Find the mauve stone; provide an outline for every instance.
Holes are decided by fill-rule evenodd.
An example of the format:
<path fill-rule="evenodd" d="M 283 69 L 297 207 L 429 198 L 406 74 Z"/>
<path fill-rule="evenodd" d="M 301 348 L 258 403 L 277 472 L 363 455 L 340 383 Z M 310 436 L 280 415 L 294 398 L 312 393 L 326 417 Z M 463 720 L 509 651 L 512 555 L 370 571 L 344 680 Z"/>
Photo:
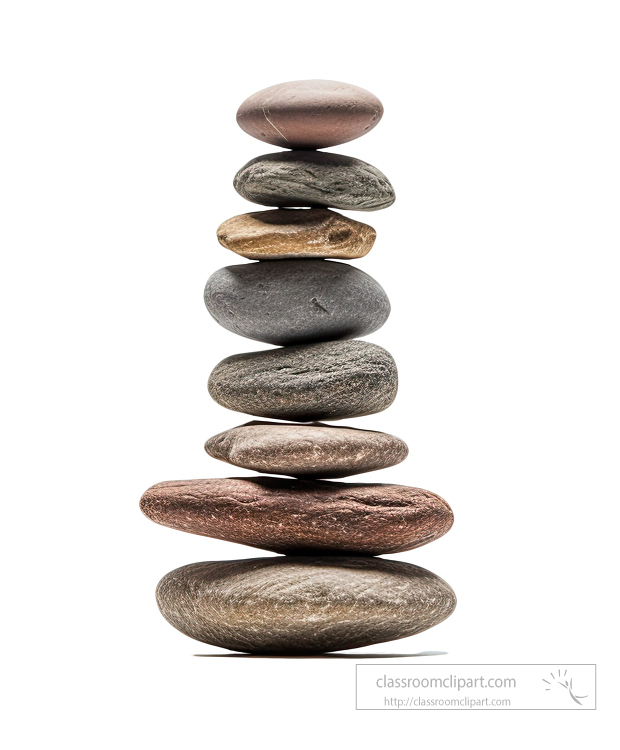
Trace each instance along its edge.
<path fill-rule="evenodd" d="M 386 176 L 375 167 L 359 159 L 329 152 L 303 151 L 290 151 L 262 155 L 250 161 L 237 172 L 233 184 L 238 193 L 247 200 L 261 205 L 279 207 L 331 207 L 346 210 L 372 211 L 386 208 L 394 203 L 395 197 L 393 188 Z"/>
<path fill-rule="evenodd" d="M 329 210 L 317 209 L 278 209 L 235 216 L 222 223 L 216 233 L 221 245 L 243 257 L 253 260 L 266 260 L 308 258 L 355 259 L 365 256 L 373 246 L 376 236 L 375 230 L 370 226 Z"/>
<path fill-rule="evenodd" d="M 400 485 L 349 483 L 302 480 L 260 476 L 249 478 L 205 479 L 161 482 L 148 489 L 141 498 L 140 506 L 144 514 L 154 522 L 178 530 L 285 554 L 359 554 L 374 555 L 400 553 L 429 543 L 446 534 L 453 524 L 453 513 L 445 500 L 430 491 Z"/>
<path fill-rule="evenodd" d="M 208 279 L 204 292 L 204 301 L 209 312 L 218 323 L 228 330 L 244 337 L 272 344 L 284 346 L 320 341 L 361 337 L 377 331 L 386 321 L 390 312 L 390 303 L 384 290 L 371 276 L 348 264 L 318 259 L 309 260 L 263 261 L 231 266 L 219 269 Z"/>
<path fill-rule="evenodd" d="M 429 570 L 404 562 L 373 558 L 339 557 L 291 558 L 271 557 L 221 562 L 203 562 L 185 566 L 168 573 L 157 586 L 156 597 L 161 613 L 168 622 L 187 636 L 211 645 L 235 651 L 271 654 L 310 654 L 356 648 L 415 635 L 443 622 L 456 607 L 456 596 L 448 584 Z"/>
<path fill-rule="evenodd" d="M 208 385 L 209 393 L 217 403 L 232 410 L 267 418 L 307 422 L 322 420 L 331 421 L 377 413 L 389 407 L 396 397 L 398 382 L 396 363 L 385 349 L 369 342 L 354 340 L 307 344 L 233 355 L 221 361 L 210 374 Z"/>
<path fill-rule="evenodd" d="M 237 113 L 237 122 L 246 133 L 266 143 L 289 149 L 319 149 L 338 145 L 355 139 L 367 133 L 377 125 L 383 115 L 383 107 L 379 99 L 367 90 L 350 84 L 327 80 L 300 80 L 273 85 L 252 95 L 242 103 Z"/>
<path fill-rule="evenodd" d="M 408 448 L 404 441 L 386 433 L 314 423 L 309 425 L 275 423 L 255 421 L 225 431 L 207 440 L 204 448 L 212 457 L 239 467 L 269 474 L 277 474 L 316 479 L 339 478 L 386 468 L 402 462 L 408 454 Z"/>

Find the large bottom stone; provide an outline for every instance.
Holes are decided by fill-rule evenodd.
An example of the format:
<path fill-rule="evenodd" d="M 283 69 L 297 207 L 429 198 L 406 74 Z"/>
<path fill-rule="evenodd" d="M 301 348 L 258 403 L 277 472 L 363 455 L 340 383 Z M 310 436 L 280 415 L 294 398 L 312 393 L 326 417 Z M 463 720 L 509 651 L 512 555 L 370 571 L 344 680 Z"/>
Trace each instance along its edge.
<path fill-rule="evenodd" d="M 447 532 L 453 524 L 453 513 L 444 499 L 429 491 L 400 485 L 307 481 L 270 477 L 185 480 L 161 482 L 148 489 L 141 498 L 140 506 L 147 518 L 170 528 L 286 554 L 336 554 L 373 555 L 397 553 L 415 548 L 436 540 Z"/>
<path fill-rule="evenodd" d="M 374 558 L 336 558 L 324 557 L 302 558 L 274 557 L 221 562 L 203 562 L 182 567 L 167 574 L 158 585 L 156 595 L 159 608 L 168 622 L 189 637 L 218 647 L 243 652 L 273 654 L 318 653 L 355 648 L 406 637 L 419 633 L 445 620 L 455 608 L 456 597 L 449 585 L 430 571 L 408 563 Z"/>

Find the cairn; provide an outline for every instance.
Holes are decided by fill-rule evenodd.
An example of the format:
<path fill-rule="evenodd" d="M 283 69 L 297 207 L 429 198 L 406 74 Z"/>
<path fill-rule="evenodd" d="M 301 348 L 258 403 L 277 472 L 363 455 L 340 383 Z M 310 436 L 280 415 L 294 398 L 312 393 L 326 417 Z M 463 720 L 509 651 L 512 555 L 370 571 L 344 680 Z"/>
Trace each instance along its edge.
<path fill-rule="evenodd" d="M 319 150 L 351 141 L 375 127 L 384 113 L 380 100 L 364 89 L 335 81 L 311 80 L 279 84 L 253 94 L 241 106 L 236 117 L 241 129 L 260 140 L 288 150 L 259 156 L 239 169 L 233 186 L 245 199 L 271 209 L 229 218 L 217 230 L 220 244 L 251 262 L 221 268 L 208 279 L 203 297 L 212 318 L 232 333 L 279 347 L 235 355 L 222 360 L 211 373 L 208 392 L 223 407 L 261 418 L 230 429 L 207 440 L 205 448 L 210 457 L 268 476 L 161 482 L 142 495 L 141 508 L 151 520 L 174 529 L 269 550 L 279 556 L 192 564 L 170 572 L 159 582 L 156 595 L 161 614 L 178 630 L 197 640 L 231 650 L 265 654 L 312 653 L 349 649 L 410 636 L 442 622 L 456 605 L 455 593 L 441 578 L 417 565 L 376 557 L 411 550 L 443 536 L 454 523 L 450 506 L 433 492 L 399 485 L 332 481 L 392 466 L 406 459 L 408 448 L 401 439 L 385 433 L 323 423 L 378 413 L 391 405 L 397 395 L 397 365 L 383 347 L 359 339 L 383 326 L 391 310 L 386 293 L 373 278 L 352 265 L 335 261 L 360 259 L 373 248 L 375 229 L 331 210 L 372 211 L 389 207 L 396 199 L 390 182 L 378 169 L 356 158 Z"/>

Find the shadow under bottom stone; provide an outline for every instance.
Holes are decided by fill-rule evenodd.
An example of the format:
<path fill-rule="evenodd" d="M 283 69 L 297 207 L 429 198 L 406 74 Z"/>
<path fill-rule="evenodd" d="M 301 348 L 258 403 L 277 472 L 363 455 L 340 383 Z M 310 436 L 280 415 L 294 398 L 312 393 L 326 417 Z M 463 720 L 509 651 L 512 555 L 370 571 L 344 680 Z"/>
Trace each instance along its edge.
<path fill-rule="evenodd" d="M 209 654 L 194 654 L 194 657 L 209 658 L 238 658 L 301 659 L 347 659 L 351 660 L 372 659 L 403 658 L 411 658 L 448 655 L 448 652 L 440 651 L 427 651 L 411 654 L 394 653 L 390 654 L 370 654 L 366 653 L 358 654 L 344 654 L 336 653 L 314 654 L 281 654 L 277 655 L 269 654 L 253 654 L 241 653 L 221 654 L 217 653 Z"/>

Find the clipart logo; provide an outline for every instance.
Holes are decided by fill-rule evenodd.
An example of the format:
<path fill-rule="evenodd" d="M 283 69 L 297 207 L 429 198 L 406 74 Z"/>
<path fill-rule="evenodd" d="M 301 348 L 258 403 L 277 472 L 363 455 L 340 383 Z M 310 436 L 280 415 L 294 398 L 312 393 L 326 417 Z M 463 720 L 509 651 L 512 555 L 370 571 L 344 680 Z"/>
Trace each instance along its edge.
<path fill-rule="evenodd" d="M 545 688 L 546 692 L 552 689 L 556 686 L 559 686 L 568 691 L 568 694 L 573 701 L 579 705 L 582 705 L 581 700 L 588 697 L 588 695 L 575 695 L 573 688 L 573 679 L 568 677 L 566 668 L 562 676 L 561 671 L 559 668 L 557 676 L 553 673 L 550 673 L 553 682 L 549 682 L 549 680 L 543 678 L 543 680 L 549 687 Z"/>

